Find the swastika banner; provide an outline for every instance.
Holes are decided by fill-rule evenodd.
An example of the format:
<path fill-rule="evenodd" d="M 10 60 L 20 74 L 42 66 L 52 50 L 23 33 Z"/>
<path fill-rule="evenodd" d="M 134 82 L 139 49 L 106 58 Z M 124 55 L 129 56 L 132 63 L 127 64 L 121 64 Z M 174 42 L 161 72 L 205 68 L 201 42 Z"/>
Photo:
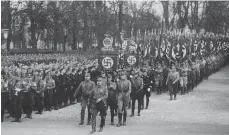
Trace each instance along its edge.
<path fill-rule="evenodd" d="M 98 58 L 100 68 L 106 71 L 111 70 L 116 70 L 117 66 L 118 55 L 112 55 L 106 54 L 108 55 L 102 54 L 100 55 L 99 56 L 99 60 Z"/>
<path fill-rule="evenodd" d="M 124 58 L 124 62 L 125 66 L 137 66 L 139 63 L 139 56 L 135 54 L 125 54 Z"/>

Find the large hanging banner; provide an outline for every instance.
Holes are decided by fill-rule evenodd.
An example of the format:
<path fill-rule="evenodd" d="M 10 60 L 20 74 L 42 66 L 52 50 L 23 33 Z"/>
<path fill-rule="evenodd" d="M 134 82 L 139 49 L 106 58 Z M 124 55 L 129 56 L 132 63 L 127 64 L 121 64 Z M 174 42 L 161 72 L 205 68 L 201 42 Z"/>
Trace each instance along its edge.
<path fill-rule="evenodd" d="M 130 67 L 134 66 L 138 66 L 139 62 L 139 56 L 136 54 L 125 54 L 124 58 L 124 62 L 125 66 L 132 66 Z"/>
<path fill-rule="evenodd" d="M 100 54 L 99 57 L 98 61 L 99 61 L 100 68 L 101 68 L 106 71 L 111 71 L 116 70 L 117 66 L 118 54 Z"/>

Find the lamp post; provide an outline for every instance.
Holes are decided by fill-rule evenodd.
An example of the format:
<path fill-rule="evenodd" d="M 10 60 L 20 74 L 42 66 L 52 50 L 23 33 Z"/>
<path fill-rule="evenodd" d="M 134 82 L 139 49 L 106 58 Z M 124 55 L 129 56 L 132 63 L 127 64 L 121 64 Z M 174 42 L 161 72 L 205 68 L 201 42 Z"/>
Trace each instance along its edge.
<path fill-rule="evenodd" d="M 2 29 L 1 31 L 5 40 L 5 46 L 0 48 L 7 49 L 7 43 L 9 31 L 9 29 Z M 7 55 L 7 51 L 9 51 L 8 49 L 6 52 L 6 56 Z"/>

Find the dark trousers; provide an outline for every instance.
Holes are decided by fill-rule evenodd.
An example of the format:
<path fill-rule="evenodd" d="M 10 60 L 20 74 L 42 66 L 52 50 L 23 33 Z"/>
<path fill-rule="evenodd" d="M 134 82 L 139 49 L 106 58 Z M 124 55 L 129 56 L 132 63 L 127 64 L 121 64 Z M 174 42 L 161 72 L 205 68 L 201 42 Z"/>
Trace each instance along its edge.
<path fill-rule="evenodd" d="M 100 128 L 104 127 L 105 125 L 106 111 L 106 106 L 104 102 L 105 101 L 101 101 L 98 103 L 93 103 L 92 106 L 92 129 L 94 129 L 95 131 L 96 125 L 96 117 L 98 112 L 100 112 L 101 120 L 100 124 Z"/>
<path fill-rule="evenodd" d="M 85 112 L 87 106 L 88 112 L 88 120 L 90 123 L 91 117 L 91 110 L 90 112 L 91 107 L 91 103 L 88 102 L 89 99 L 87 98 L 82 97 L 81 104 L 81 122 L 85 121 L 84 120 Z"/>
<path fill-rule="evenodd" d="M 143 88 L 142 98 L 142 102 L 141 100 L 142 106 L 143 109 L 144 107 L 144 98 L 146 94 L 146 107 L 148 107 L 149 103 L 149 97 L 151 96 L 151 92 L 148 92 L 146 87 Z"/>
<path fill-rule="evenodd" d="M 157 94 L 161 94 L 163 90 L 164 93 L 164 89 L 162 88 L 164 88 L 163 84 L 164 84 L 163 80 L 165 79 L 162 79 L 158 80 L 157 84 L 158 83 L 156 87 L 157 91 Z"/>
<path fill-rule="evenodd" d="M 58 104 L 61 108 L 62 107 L 62 103 L 63 103 L 65 99 L 66 87 L 64 86 L 60 86 L 57 92 L 58 98 Z"/>
<path fill-rule="evenodd" d="M 53 89 L 53 103 L 54 109 L 58 109 L 58 97 L 57 92 L 59 88 L 57 85 L 55 89 Z"/>
<path fill-rule="evenodd" d="M 44 103 L 45 109 L 50 110 L 51 110 L 53 103 L 53 89 L 46 89 L 44 93 Z"/>
<path fill-rule="evenodd" d="M 42 113 L 44 108 L 44 97 L 39 95 L 37 97 L 37 109 L 39 113 Z"/>
<path fill-rule="evenodd" d="M 107 102 L 107 108 L 110 107 L 111 121 L 111 123 L 114 122 L 115 111 L 117 108 L 117 103 L 116 99 L 111 100 L 113 99 L 108 99 Z"/>
<path fill-rule="evenodd" d="M 2 120 L 1 118 L 2 122 L 4 121 L 4 117 L 5 109 L 8 109 L 10 113 L 10 109 L 11 105 L 10 107 L 11 103 L 11 100 L 9 98 L 9 92 L 1 92 L 1 116 Z"/>
<path fill-rule="evenodd" d="M 176 98 L 178 87 L 178 82 L 174 83 L 176 84 L 169 84 L 168 88 L 169 86 L 169 92 L 171 98 L 173 94 L 175 99 Z"/>
<path fill-rule="evenodd" d="M 31 91 L 27 92 L 23 92 L 23 96 L 22 105 L 23 111 L 26 115 L 27 113 L 27 116 L 31 116 L 32 114 L 33 109 L 34 105 L 34 93 Z"/>
<path fill-rule="evenodd" d="M 142 94 L 142 92 L 137 92 L 139 93 L 134 93 L 131 95 L 132 105 L 132 113 L 134 116 L 135 107 L 135 103 L 137 99 L 138 102 L 138 113 L 140 113 L 142 102 L 142 98 L 141 100 Z"/>
<path fill-rule="evenodd" d="M 22 97 L 19 93 L 19 95 L 13 97 L 13 103 L 14 107 L 15 117 L 17 119 L 21 119 L 22 113 Z"/>

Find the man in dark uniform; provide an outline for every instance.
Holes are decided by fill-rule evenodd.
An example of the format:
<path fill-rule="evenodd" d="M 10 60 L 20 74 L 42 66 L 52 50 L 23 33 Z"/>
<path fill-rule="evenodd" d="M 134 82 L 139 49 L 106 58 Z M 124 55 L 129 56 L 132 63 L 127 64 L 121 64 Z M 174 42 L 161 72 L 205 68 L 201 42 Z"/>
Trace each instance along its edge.
<path fill-rule="evenodd" d="M 58 94 L 60 81 L 59 80 L 59 76 L 58 78 L 59 74 L 59 71 L 57 70 L 58 71 L 54 71 L 54 73 L 52 77 L 55 82 L 55 84 L 56 84 L 54 89 L 53 92 L 53 101 L 54 109 L 57 110 L 59 109 L 58 102 Z"/>
<path fill-rule="evenodd" d="M 197 83 L 196 73 L 195 62 L 193 62 L 191 66 L 191 71 L 192 69 L 191 74 L 192 86 L 191 91 L 193 91 L 194 87 L 196 87 L 197 86 L 196 81 Z"/>
<path fill-rule="evenodd" d="M 135 107 L 135 103 L 137 99 L 138 101 L 138 116 L 140 116 L 140 112 L 142 103 L 140 102 L 142 102 L 143 86 L 143 79 L 139 76 L 139 72 L 137 71 L 135 71 L 134 76 L 135 77 L 131 78 L 131 84 L 132 88 L 131 95 L 130 94 L 132 101 L 132 114 L 130 115 L 131 117 L 134 116 Z"/>
<path fill-rule="evenodd" d="M 77 80 L 76 84 L 76 88 L 79 86 L 82 81 L 84 81 L 84 77 L 81 69 L 80 68 L 77 72 L 77 73 L 76 77 L 77 76 L 76 80 Z M 78 103 L 79 102 L 81 101 L 81 97 L 82 93 L 80 90 L 77 94 L 78 95 L 75 95 Z"/>
<path fill-rule="evenodd" d="M 158 63 L 158 65 L 156 69 L 155 70 L 156 74 L 155 79 L 156 83 L 155 81 L 156 84 L 157 94 L 158 95 L 162 94 L 163 88 L 163 73 L 164 69 L 162 68 L 160 63 Z"/>
<path fill-rule="evenodd" d="M 64 102 L 65 106 L 68 106 L 68 102 L 70 99 L 72 87 L 73 86 L 72 81 L 73 78 L 71 76 L 71 70 L 68 68 L 66 71 L 65 77 L 66 81 L 66 87 L 65 91 L 66 89 L 65 93 L 64 97 L 65 95 Z"/>
<path fill-rule="evenodd" d="M 5 105 L 10 98 L 9 95 L 10 97 L 9 91 L 9 87 L 8 82 L 9 84 L 7 77 L 4 75 L 2 75 L 1 78 L 1 122 L 5 121 L 4 120 L 4 115 Z"/>
<path fill-rule="evenodd" d="M 36 93 L 37 99 L 37 111 L 39 111 L 34 114 L 41 114 L 43 113 L 44 105 L 44 94 L 46 83 L 45 78 L 43 76 L 39 75 L 37 76 L 39 77 L 37 77 L 39 81 L 37 83 L 37 89 Z"/>
<path fill-rule="evenodd" d="M 60 71 L 59 80 L 60 82 L 58 94 L 58 103 L 60 108 L 64 107 L 63 106 L 62 104 L 63 104 L 65 98 L 66 86 L 67 88 L 66 84 L 66 80 L 67 82 L 65 74 L 65 69 L 61 69 Z"/>
<path fill-rule="evenodd" d="M 128 80 L 127 79 L 126 73 L 123 71 L 120 75 L 120 79 L 117 83 L 117 88 L 118 104 L 118 122 L 117 127 L 122 126 L 120 125 L 126 126 L 127 109 L 130 98 L 131 88 L 131 82 Z M 123 117 L 123 125 L 122 122 L 122 115 Z"/>
<path fill-rule="evenodd" d="M 117 102 L 116 95 L 117 91 L 116 90 L 117 86 L 115 82 L 112 81 L 112 75 L 110 74 L 108 74 L 108 80 L 107 84 L 108 92 L 108 97 L 107 101 L 108 105 L 106 106 L 110 107 L 111 119 L 111 125 L 114 125 L 114 120 L 115 110 L 117 107 Z"/>
<path fill-rule="evenodd" d="M 70 104 L 74 104 L 75 99 L 74 96 L 75 91 L 78 86 L 76 86 L 77 82 L 76 78 L 77 80 L 77 74 L 75 69 L 72 69 L 72 72 L 70 74 L 71 86 L 72 84 L 70 95 Z"/>
<path fill-rule="evenodd" d="M 32 119 L 32 114 L 34 102 L 34 89 L 31 89 L 31 81 L 26 74 L 27 70 L 24 68 L 22 68 L 22 72 L 21 77 L 22 87 L 23 91 L 21 91 L 23 95 L 22 105 L 23 111 L 26 115 L 25 119 L 26 118 Z"/>
<path fill-rule="evenodd" d="M 108 96 L 108 91 L 106 86 L 105 88 L 102 84 L 102 80 L 103 80 L 100 76 L 97 80 L 97 86 L 94 87 L 92 92 L 91 99 L 92 97 L 91 102 L 92 102 L 91 105 L 92 121 L 92 129 L 91 133 L 94 133 L 96 130 L 96 117 L 98 113 L 99 112 L 100 112 L 101 120 L 100 124 L 100 128 L 99 132 L 102 132 L 103 130 L 104 125 L 105 127 L 105 119 L 107 114 L 106 111 L 106 107 L 105 103 Z"/>
<path fill-rule="evenodd" d="M 147 70 L 145 69 L 143 69 L 143 78 L 142 76 L 143 80 L 143 85 L 144 83 L 143 88 L 142 103 L 142 109 L 144 109 L 144 96 L 146 95 L 146 108 L 145 109 L 148 109 L 149 101 L 149 99 L 151 95 L 151 86 L 152 88 L 151 84 L 152 86 L 151 82 L 150 77 L 147 73 Z"/>
<path fill-rule="evenodd" d="M 86 106 L 88 109 L 88 120 L 87 125 L 90 125 L 91 118 L 91 114 L 90 110 L 91 104 L 89 104 L 89 102 L 91 95 L 92 92 L 95 87 L 95 83 L 94 82 L 90 80 L 90 75 L 91 74 L 87 73 L 85 75 L 85 81 L 81 82 L 77 89 L 76 90 L 74 94 L 74 96 L 75 98 L 79 91 L 82 91 L 81 104 L 81 123 L 80 121 L 79 125 L 83 125 L 84 123 L 84 119 Z"/>
<path fill-rule="evenodd" d="M 15 115 L 15 119 L 12 121 L 10 122 L 17 122 L 21 123 L 22 109 L 22 100 L 23 96 L 21 90 L 22 92 L 22 82 L 19 80 L 17 80 L 15 84 L 14 90 L 13 103 Z"/>

